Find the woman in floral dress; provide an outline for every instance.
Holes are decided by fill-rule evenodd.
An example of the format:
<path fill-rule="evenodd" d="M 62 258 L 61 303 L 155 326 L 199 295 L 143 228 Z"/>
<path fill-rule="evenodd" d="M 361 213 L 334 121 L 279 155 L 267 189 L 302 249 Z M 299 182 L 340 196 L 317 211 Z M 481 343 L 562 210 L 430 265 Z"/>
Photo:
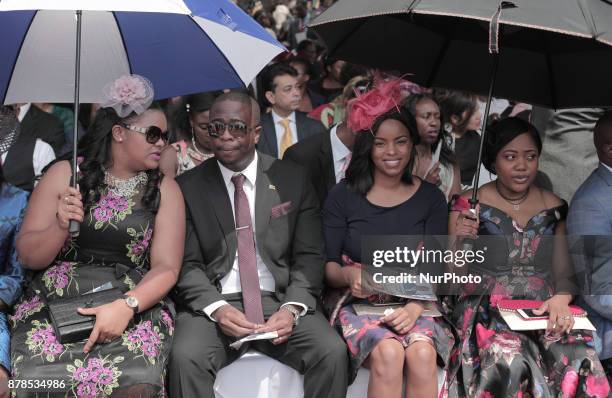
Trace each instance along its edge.
<path fill-rule="evenodd" d="M 484 264 L 470 264 L 469 273 L 482 275 L 484 279 L 483 291 L 469 291 L 472 287 L 466 285 L 454 303 L 453 318 L 461 337 L 460 351 L 454 357 L 459 371 L 456 378 L 465 396 L 482 398 L 505 397 L 586 397 L 607 398 L 610 390 L 603 368 L 595 352 L 592 333 L 588 331 L 571 329 L 574 322 L 569 306 L 573 298 L 572 271 L 564 238 L 567 203 L 553 194 L 534 185 L 542 144 L 536 129 L 527 122 L 517 118 L 510 118 L 494 123 L 487 130 L 483 163 L 488 170 L 497 174 L 498 179 L 479 188 L 479 214 L 477 220 L 469 213 L 468 193 L 452 200 L 449 221 L 449 234 L 459 236 L 457 242 L 461 246 L 462 237 L 483 238 L 475 241 L 474 251 L 487 248 Z M 537 300 L 544 302 L 535 314 L 549 316 L 548 330 L 512 331 L 498 312 L 497 304 L 507 298 Z M 464 268 L 452 271 L 466 272 Z"/>
<path fill-rule="evenodd" d="M 165 367 L 172 341 L 173 326 L 171 304 L 165 297 L 177 280 L 183 252 L 184 238 L 184 212 L 182 195 L 172 178 L 163 178 L 158 170 L 160 154 L 167 141 L 167 128 L 165 116 L 158 106 L 152 103 L 152 86 L 139 76 L 127 76 L 119 79 L 107 88 L 109 102 L 99 110 L 89 132 L 80 143 L 79 191 L 70 187 L 71 165 L 66 161 L 59 161 L 51 167 L 33 193 L 17 245 L 24 266 L 35 271 L 27 290 L 10 320 L 13 336 L 11 352 L 14 378 L 56 379 L 65 381 L 65 391 L 53 396 L 86 397 L 156 397 L 164 394 Z M 79 296 L 95 289 L 110 286 L 119 288 L 126 293 L 125 297 L 97 307 L 78 310 L 83 315 L 95 315 L 95 326 L 86 340 L 62 344 L 55 334 L 46 304 L 62 298 Z M 80 236 L 70 239 L 68 229 L 70 219 L 80 222 Z M 18 390 L 16 396 L 32 396 L 36 393 Z"/>

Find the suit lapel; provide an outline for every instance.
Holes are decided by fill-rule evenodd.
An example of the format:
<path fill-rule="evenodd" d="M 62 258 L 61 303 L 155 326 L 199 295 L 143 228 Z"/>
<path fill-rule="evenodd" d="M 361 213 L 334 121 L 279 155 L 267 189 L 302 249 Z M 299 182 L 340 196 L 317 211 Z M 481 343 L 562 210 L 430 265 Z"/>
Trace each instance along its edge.
<path fill-rule="evenodd" d="M 305 124 L 306 120 L 304 119 L 307 117 L 298 111 L 295 111 L 295 116 L 298 141 L 298 142 L 306 138 L 306 134 L 307 128 Z"/>
<path fill-rule="evenodd" d="M 232 263 L 237 247 L 234 218 L 233 211 L 228 193 L 220 170 L 217 161 L 211 161 L 207 167 L 203 167 L 204 173 L 205 187 L 211 199 L 210 201 L 226 241 L 228 248 L 228 253 L 231 259 L 230 264 Z"/>
<path fill-rule="evenodd" d="M 612 186 L 612 171 L 608 170 L 604 165 L 600 163 L 597 170 L 596 171 L 599 175 L 607 184 L 607 185 Z"/>
<path fill-rule="evenodd" d="M 275 187 L 272 183 L 268 174 L 272 165 L 276 159 L 272 158 L 261 153 L 258 153 L 258 161 L 256 185 L 255 214 L 256 235 L 260 253 L 263 253 L 262 247 L 267 230 L 272 207 L 280 203 L 280 197 Z"/>
<path fill-rule="evenodd" d="M 321 147 L 320 158 L 320 163 L 322 167 L 322 172 L 325 182 L 326 186 L 328 190 L 336 184 L 336 180 L 331 143 L 330 133 L 328 134 L 324 134 L 322 143 Z"/>
<path fill-rule="evenodd" d="M 269 153 L 272 156 L 278 158 L 278 150 L 276 136 L 276 132 L 272 116 L 271 114 L 265 114 L 262 119 L 263 131 L 262 137 L 264 141 L 262 151 Z"/>

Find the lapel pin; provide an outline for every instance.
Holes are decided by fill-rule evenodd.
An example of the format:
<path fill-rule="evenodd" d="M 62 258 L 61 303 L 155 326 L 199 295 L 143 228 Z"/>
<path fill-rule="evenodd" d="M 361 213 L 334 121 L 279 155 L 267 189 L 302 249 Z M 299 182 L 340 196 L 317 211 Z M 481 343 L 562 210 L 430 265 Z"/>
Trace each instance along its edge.
<path fill-rule="evenodd" d="M 276 190 L 276 187 L 274 185 L 270 184 L 269 185 L 269 189 L 274 190 Z"/>

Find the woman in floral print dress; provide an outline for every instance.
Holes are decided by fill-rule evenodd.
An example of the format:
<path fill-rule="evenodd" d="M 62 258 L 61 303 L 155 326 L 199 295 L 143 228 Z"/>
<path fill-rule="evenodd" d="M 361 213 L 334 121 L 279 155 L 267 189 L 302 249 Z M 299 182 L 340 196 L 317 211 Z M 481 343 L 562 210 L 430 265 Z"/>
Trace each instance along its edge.
<path fill-rule="evenodd" d="M 611 390 L 595 350 L 592 333 L 588 331 L 572 329 L 573 319 L 569 307 L 573 297 L 572 274 L 564 238 L 567 203 L 553 194 L 534 185 L 542 145 L 538 133 L 532 125 L 518 118 L 510 118 L 495 123 L 487 129 L 483 164 L 488 170 L 497 174 L 497 181 L 483 185 L 479 190 L 480 211 L 477 220 L 473 220 L 469 212 L 468 194 L 452 199 L 448 230 L 451 235 L 477 237 L 482 238 L 475 241 L 474 250 L 487 250 L 484 264 L 471 263 L 469 273 L 483 275 L 485 291 L 469 291 L 466 285 L 455 302 L 453 318 L 461 337 L 460 351 L 453 356 L 459 371 L 455 377 L 465 396 L 481 398 L 508 397 L 561 398 L 582 397 L 607 398 Z M 535 300 L 544 302 L 535 315 L 544 314 L 550 318 L 548 330 L 512 331 L 502 317 L 497 307 L 500 300 L 509 298 Z"/>
<path fill-rule="evenodd" d="M 166 117 L 156 104 L 151 105 L 152 90 L 144 79 L 134 76 L 119 78 L 110 89 L 111 106 L 100 108 L 88 133 L 80 143 L 79 154 L 83 157 L 79 174 L 80 191 L 69 187 L 71 168 L 68 161 L 59 161 L 51 167 L 33 193 L 18 242 L 18 250 L 25 267 L 34 270 L 32 280 L 10 319 L 13 336 L 11 354 L 14 378 L 59 379 L 66 382 L 65 391 L 51 396 L 88 397 L 155 397 L 164 395 L 165 367 L 172 341 L 173 325 L 171 306 L 165 297 L 177 280 L 184 246 L 184 212 L 182 195 L 172 178 L 162 178 L 157 168 L 161 152 L 167 141 Z M 122 299 L 90 309 L 79 309 L 80 314 L 96 315 L 95 326 L 88 339 L 62 345 L 55 333 L 45 304 L 58 299 L 77 296 L 111 284 L 137 300 Z M 77 238 L 69 239 L 69 220 L 80 221 L 80 233 Z M 18 390 L 16 396 L 37 396 L 34 392 Z"/>

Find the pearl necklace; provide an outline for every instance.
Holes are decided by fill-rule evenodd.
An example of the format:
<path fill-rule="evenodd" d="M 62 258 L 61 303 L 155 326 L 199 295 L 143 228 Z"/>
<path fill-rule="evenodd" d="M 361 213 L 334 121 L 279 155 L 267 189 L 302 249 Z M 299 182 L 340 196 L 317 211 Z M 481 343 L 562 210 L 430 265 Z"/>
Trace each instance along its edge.
<path fill-rule="evenodd" d="M 120 179 L 114 176 L 105 170 L 104 173 L 104 183 L 108 186 L 111 191 L 120 196 L 127 198 L 134 196 L 137 191 L 137 186 L 146 184 L 148 180 L 148 176 L 146 172 L 142 171 L 134 176 L 127 179 Z"/>

